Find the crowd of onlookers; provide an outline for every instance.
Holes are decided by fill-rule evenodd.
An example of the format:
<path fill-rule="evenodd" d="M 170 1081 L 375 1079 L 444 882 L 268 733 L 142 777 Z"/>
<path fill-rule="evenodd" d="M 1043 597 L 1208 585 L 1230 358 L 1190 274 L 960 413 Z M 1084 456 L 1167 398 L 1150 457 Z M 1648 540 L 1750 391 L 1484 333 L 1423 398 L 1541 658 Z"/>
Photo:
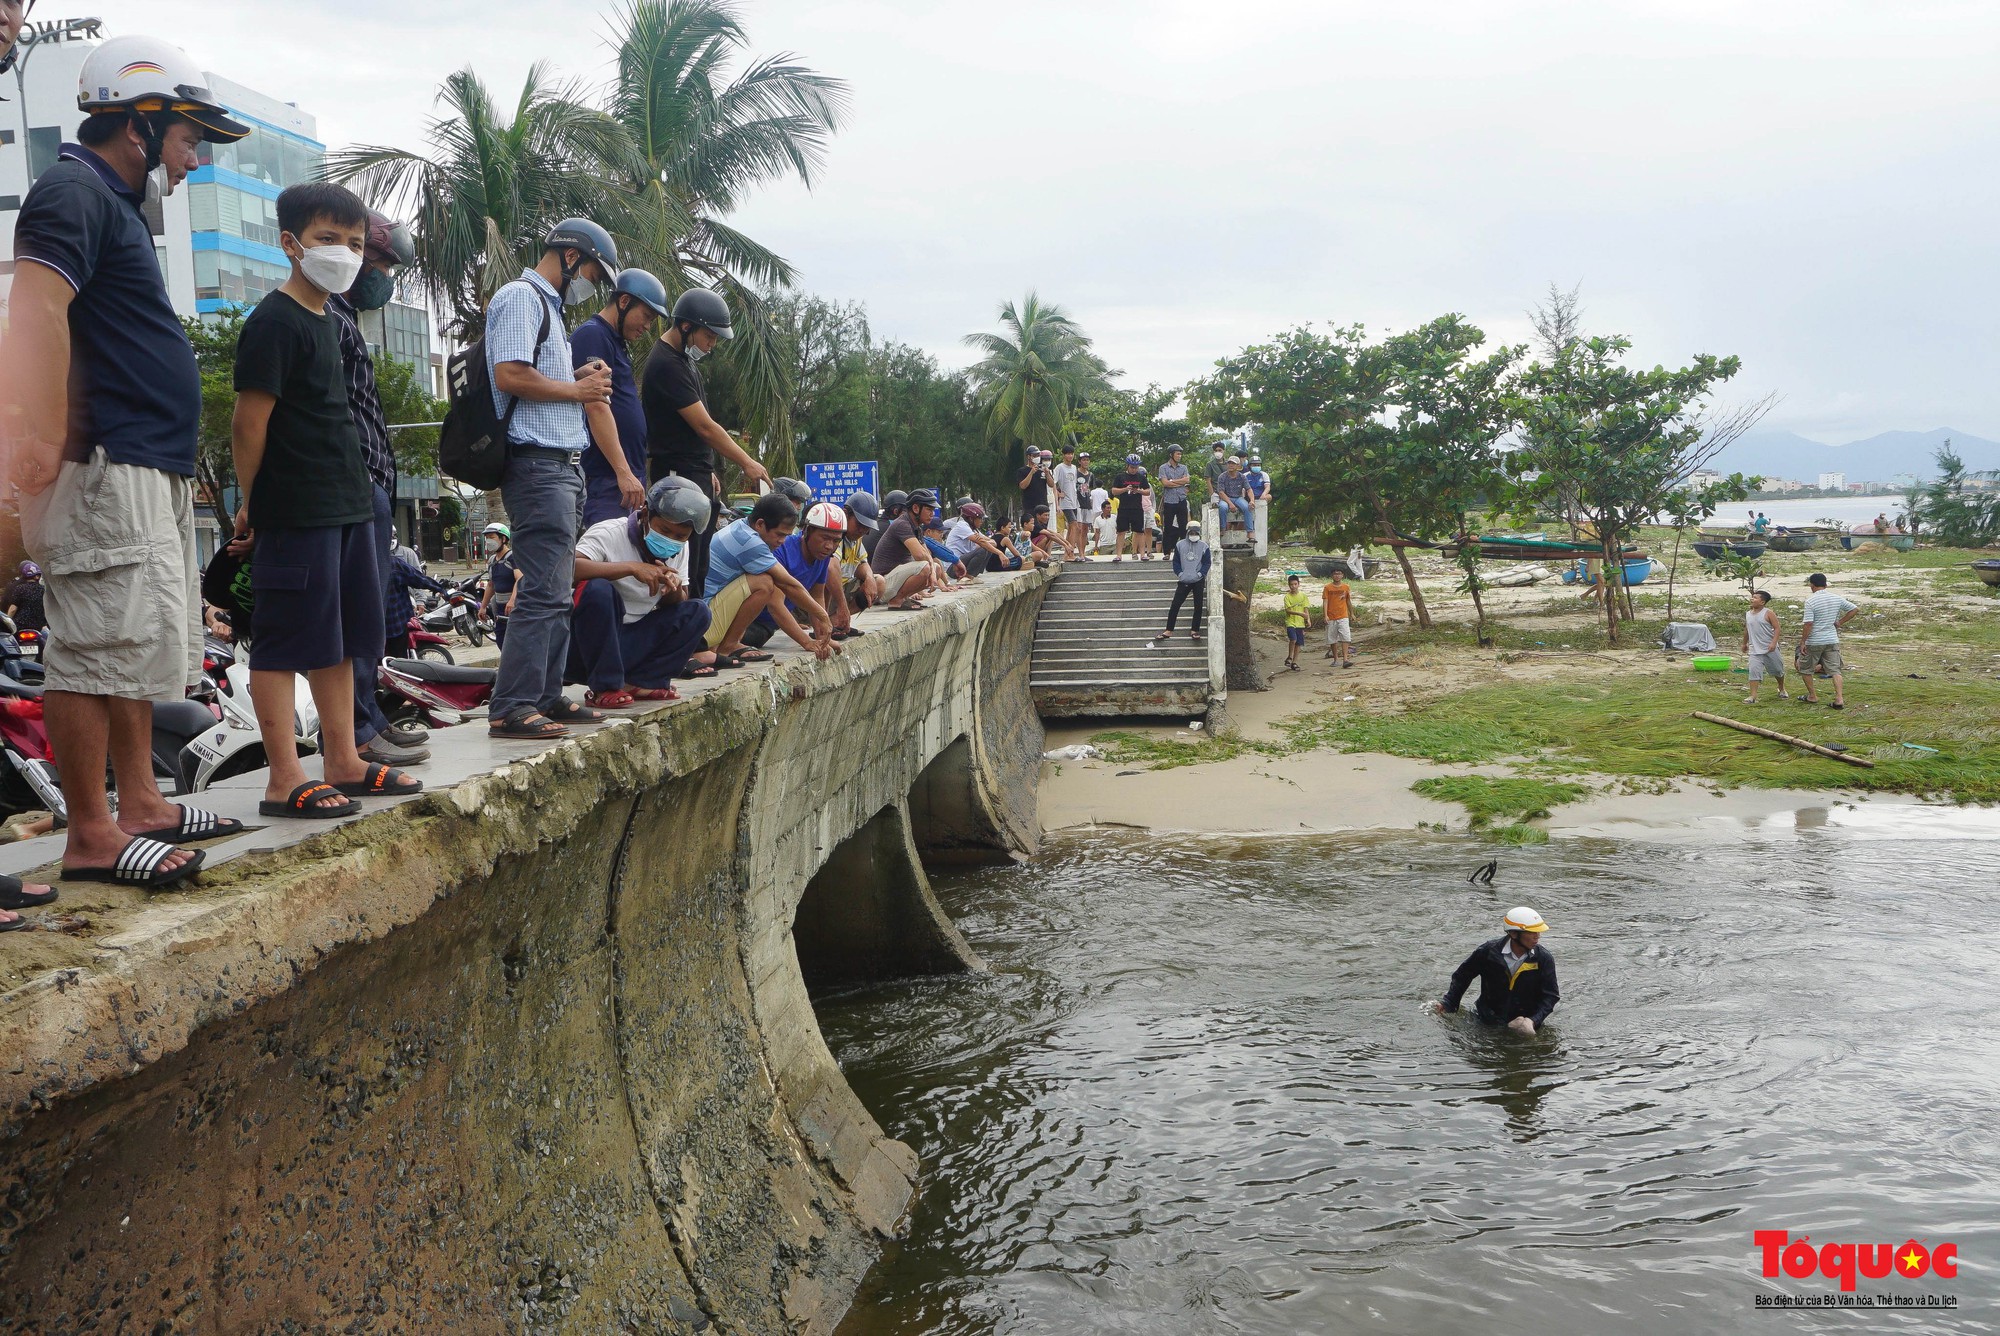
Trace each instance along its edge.
<path fill-rule="evenodd" d="M 202 379 L 158 268 L 145 207 L 187 178 L 201 142 L 228 143 L 249 133 L 207 91 L 198 65 L 160 39 L 122 36 L 93 50 L 80 76 L 82 127 L 28 192 L 18 217 L 6 371 L 10 465 L 29 560 L 7 603 L 48 624 L 43 712 L 68 811 L 63 877 L 167 888 L 199 869 L 205 855 L 189 843 L 242 830 L 241 823 L 161 795 L 148 750 L 152 702 L 179 699 L 200 677 L 204 631 L 231 634 L 248 647 L 249 688 L 268 760 L 262 815 L 314 819 L 352 814 L 361 798 L 416 793 L 423 784 L 405 770 L 429 758 L 424 729 L 388 720 L 377 703 L 376 671 L 408 626 L 411 587 L 443 588 L 400 554 L 391 517 L 397 466 L 358 312 L 386 305 L 415 251 L 409 231 L 337 183 L 296 184 L 277 196 L 276 221 L 291 273 L 246 315 L 236 352 L 231 442 L 238 503 L 218 568 L 236 563 L 234 623 L 203 599 L 193 522 Z M 1176 448 L 1153 475 L 1135 454 L 1101 478 L 1083 452 L 1032 452 L 1018 473 L 1018 518 L 924 490 L 817 497 L 795 479 L 776 479 L 709 414 L 699 361 L 734 332 L 724 297 L 695 287 L 672 301 L 657 276 L 620 265 L 615 240 L 595 221 L 573 217 L 547 231 L 534 263 L 493 294 L 479 343 L 505 459 L 499 489 L 507 515 L 481 535 L 489 575 L 479 611 L 492 617 L 501 650 L 487 726 L 496 739 L 548 740 L 617 709 L 676 698 L 675 684 L 766 661 L 778 633 L 821 659 L 840 653 L 864 607 L 909 611 L 965 580 L 1111 550 L 1111 560 L 1172 558 L 1187 577 L 1208 555 L 1176 552 L 1189 533 L 1189 472 Z M 1270 485 L 1256 463 L 1215 445 L 1209 488 L 1248 528 Z M 295 745 L 295 694 L 302 678 L 320 716 L 321 778 L 307 776 Z M 54 891 L 0 879 L 0 930 L 20 925 L 13 910 L 54 899 Z M 724 505 L 724 465 L 764 492 L 742 515 Z M 631 351 L 651 339 L 639 373 Z M 597 308 L 571 330 L 570 311 Z"/>

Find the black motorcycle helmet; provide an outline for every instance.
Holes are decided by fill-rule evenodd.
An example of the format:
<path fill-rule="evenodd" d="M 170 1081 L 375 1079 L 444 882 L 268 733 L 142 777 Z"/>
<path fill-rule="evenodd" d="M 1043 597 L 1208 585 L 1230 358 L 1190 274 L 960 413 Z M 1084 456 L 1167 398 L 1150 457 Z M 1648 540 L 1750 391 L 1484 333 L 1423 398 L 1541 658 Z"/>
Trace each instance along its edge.
<path fill-rule="evenodd" d="M 676 301 L 670 317 L 677 324 L 684 323 L 709 330 L 725 341 L 733 337 L 733 328 L 728 304 L 721 294 L 708 289 L 696 287 L 684 291 Z"/>
<path fill-rule="evenodd" d="M 630 296 L 662 318 L 669 316 L 665 286 L 659 278 L 644 269 L 632 268 L 620 271 L 613 283 L 613 293 Z"/>
<path fill-rule="evenodd" d="M 572 217 L 556 224 L 548 233 L 543 244 L 543 251 L 573 249 L 600 266 L 608 284 L 615 284 L 621 272 L 616 245 L 608 231 L 588 218 Z"/>

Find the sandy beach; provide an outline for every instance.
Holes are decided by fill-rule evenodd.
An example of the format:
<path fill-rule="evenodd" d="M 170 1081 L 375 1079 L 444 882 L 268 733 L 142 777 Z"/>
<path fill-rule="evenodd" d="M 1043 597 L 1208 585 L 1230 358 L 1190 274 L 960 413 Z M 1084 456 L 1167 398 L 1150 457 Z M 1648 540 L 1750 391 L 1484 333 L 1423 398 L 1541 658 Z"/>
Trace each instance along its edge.
<path fill-rule="evenodd" d="M 1272 756 L 1251 751 L 1226 759 L 1161 768 L 1109 760 L 1044 761 L 1039 803 L 1044 828 L 1053 832 L 1104 825 L 1168 832 L 1274 836 L 1367 831 L 1474 832 L 1464 808 L 1411 791 L 1423 779 L 1460 775 L 1506 776 L 1517 772 L 1505 765 L 1454 765 L 1379 753 L 1327 747 Z M 1635 627 L 1631 643 L 1615 649 L 1579 644 L 1595 620 L 1557 585 L 1491 591 L 1488 612 L 1533 626 L 1543 645 L 1499 652 L 1443 643 L 1372 644 L 1404 626 L 1408 603 L 1400 581 L 1380 580 L 1356 586 L 1371 625 L 1360 632 L 1356 667 L 1340 670 L 1322 658 L 1316 632 L 1296 673 L 1282 671 L 1284 642 L 1265 627 L 1255 637 L 1267 690 L 1230 693 L 1227 726 L 1249 741 L 1280 742 L 1283 721 L 1333 710 L 1396 710 L 1498 683 L 1553 684 L 1592 679 L 1649 680 L 1686 677 L 1685 659 L 1662 656 Z M 1835 789 L 1723 787 L 1700 780 L 1645 780 L 1581 776 L 1592 793 L 1534 822 L 1554 839 L 1592 837 L 1661 842 L 1770 838 L 1833 827 L 1863 833 L 1924 831 L 1960 838 L 2000 838 L 2000 811 L 1899 795 Z M 1844 584 L 1867 602 L 1885 598 L 1901 603 L 1922 588 L 1933 607 L 1966 607 L 1991 616 L 1991 600 L 1976 592 L 1931 591 L 1928 570 L 1844 571 Z M 1053 720 L 1046 745 L 1052 751 L 1116 730 L 1167 744 L 1200 740 L 1205 734 L 1166 720 Z M 1680 592 L 1691 608 L 1732 599 L 1739 591 L 1695 568 L 1684 572 Z M 1462 595 L 1454 600 L 1441 568 L 1423 581 L 1440 623 L 1460 621 L 1470 611 Z M 1259 589 L 1258 608 L 1274 605 L 1276 594 Z M 1276 558 L 1266 579 L 1285 568 Z"/>

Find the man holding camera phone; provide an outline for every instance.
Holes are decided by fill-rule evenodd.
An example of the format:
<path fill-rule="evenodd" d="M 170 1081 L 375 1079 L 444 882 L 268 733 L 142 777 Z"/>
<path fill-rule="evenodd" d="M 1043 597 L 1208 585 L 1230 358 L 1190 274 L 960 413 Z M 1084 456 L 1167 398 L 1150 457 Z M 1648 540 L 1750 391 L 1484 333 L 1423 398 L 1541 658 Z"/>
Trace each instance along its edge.
<path fill-rule="evenodd" d="M 1053 455 L 1051 451 L 1030 449 L 1026 452 L 1024 464 L 1017 473 L 1017 485 L 1022 495 L 1022 515 L 1031 519 L 1037 508 L 1050 505 L 1054 489 L 1053 466 Z"/>

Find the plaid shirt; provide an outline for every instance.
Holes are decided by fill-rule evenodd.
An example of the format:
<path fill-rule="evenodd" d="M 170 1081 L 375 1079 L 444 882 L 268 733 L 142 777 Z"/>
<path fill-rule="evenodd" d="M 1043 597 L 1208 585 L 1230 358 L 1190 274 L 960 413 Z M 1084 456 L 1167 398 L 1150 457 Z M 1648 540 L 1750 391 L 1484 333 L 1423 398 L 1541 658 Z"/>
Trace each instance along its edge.
<path fill-rule="evenodd" d="M 493 297 L 486 310 L 485 337 L 490 375 L 500 362 L 531 363 L 544 377 L 552 381 L 573 382 L 572 356 L 559 300 L 553 287 L 537 271 L 526 269 L 519 279 L 503 286 Z M 516 444 L 565 450 L 575 454 L 592 447 L 582 405 L 572 402 L 534 401 L 520 398 L 510 424 L 509 439 Z M 497 377 L 493 388 L 495 415 L 505 415 L 509 397 L 498 390 Z M 537 361 L 534 349 L 546 312 L 549 335 Z"/>
<path fill-rule="evenodd" d="M 327 307 L 336 317 L 351 414 L 361 442 L 366 468 L 372 483 L 393 496 L 396 489 L 397 467 L 379 398 L 372 357 L 358 326 L 356 309 L 341 294 L 330 295 Z"/>

